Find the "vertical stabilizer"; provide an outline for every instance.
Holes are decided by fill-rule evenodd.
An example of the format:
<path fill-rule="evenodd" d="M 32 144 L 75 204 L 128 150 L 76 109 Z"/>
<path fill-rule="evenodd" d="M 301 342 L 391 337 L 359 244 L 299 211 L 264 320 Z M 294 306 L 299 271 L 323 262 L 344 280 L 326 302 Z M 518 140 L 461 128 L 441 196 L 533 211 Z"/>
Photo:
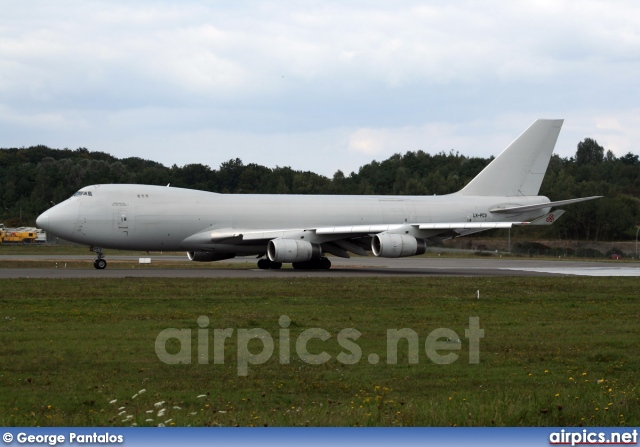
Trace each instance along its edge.
<path fill-rule="evenodd" d="M 560 118 L 555 120 L 543 119 L 537 120 L 487 166 L 468 184 L 458 194 L 478 196 L 537 196 L 557 140 L 563 122 Z"/>

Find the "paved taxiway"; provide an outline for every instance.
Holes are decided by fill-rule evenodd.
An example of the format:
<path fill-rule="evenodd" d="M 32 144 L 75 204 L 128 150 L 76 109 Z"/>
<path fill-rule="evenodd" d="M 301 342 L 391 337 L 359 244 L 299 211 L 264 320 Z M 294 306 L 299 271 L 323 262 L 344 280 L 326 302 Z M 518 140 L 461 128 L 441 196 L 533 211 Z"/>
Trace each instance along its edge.
<path fill-rule="evenodd" d="M 341 277 L 406 276 L 563 276 L 570 275 L 593 276 L 640 276 L 640 263 L 620 263 L 613 261 L 596 261 L 592 262 L 570 261 L 528 260 L 508 258 L 416 258 L 388 259 L 371 257 L 367 258 L 359 257 L 349 259 L 331 258 L 333 265 L 332 270 L 324 271 L 283 269 L 279 270 L 261 270 L 238 265 L 239 269 L 229 268 L 216 268 L 214 263 L 204 263 L 201 268 L 177 269 L 153 268 L 153 263 L 164 261 L 187 261 L 186 257 L 172 256 L 152 257 L 152 265 L 141 268 L 132 263 L 131 268 L 113 268 L 109 267 L 105 270 L 97 270 L 89 266 L 85 269 L 64 269 L 64 261 L 92 260 L 92 256 L 78 255 L 73 256 L 19 255 L 0 256 L 0 260 L 22 260 L 53 261 L 50 268 L 0 268 L 0 278 L 121 278 L 126 277 L 201 278 L 280 278 L 303 277 Z M 254 265 L 256 260 L 252 258 L 240 258 L 223 262 Z M 122 260 L 137 261 L 138 257 L 130 256 L 107 256 L 107 260 Z"/>

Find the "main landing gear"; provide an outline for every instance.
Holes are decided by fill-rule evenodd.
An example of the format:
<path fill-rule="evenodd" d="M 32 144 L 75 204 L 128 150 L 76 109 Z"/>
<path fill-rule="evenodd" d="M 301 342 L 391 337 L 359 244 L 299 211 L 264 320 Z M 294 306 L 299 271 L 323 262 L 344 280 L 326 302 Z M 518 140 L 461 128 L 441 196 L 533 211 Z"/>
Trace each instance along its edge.
<path fill-rule="evenodd" d="M 261 269 L 281 269 L 282 265 L 282 263 L 273 262 L 268 259 L 260 259 L 258 262 L 258 268 Z"/>
<path fill-rule="evenodd" d="M 98 247 L 91 247 L 90 250 L 96 253 L 97 257 L 97 258 L 94 262 L 94 268 L 99 269 L 101 270 L 106 268 L 107 266 L 107 262 L 104 258 L 104 254 L 102 252 L 102 248 Z"/>
<path fill-rule="evenodd" d="M 297 269 L 327 270 L 331 268 L 331 263 L 329 259 L 325 257 L 319 257 L 321 258 L 312 259 L 308 261 L 300 262 L 296 262 L 292 263 L 292 268 Z M 283 263 L 270 261 L 269 259 L 260 259 L 258 262 L 258 269 L 281 269 Z"/>
<path fill-rule="evenodd" d="M 323 270 L 327 270 L 331 268 L 331 262 L 328 258 L 324 257 L 319 257 L 321 258 L 312 259 L 308 261 L 302 262 L 296 262 L 292 263 L 293 269 L 304 269 Z"/>
<path fill-rule="evenodd" d="M 331 267 L 331 261 L 323 256 L 322 258 L 310 259 L 312 260 L 301 262 L 295 262 L 290 265 L 297 270 L 329 270 Z M 274 262 L 268 259 L 260 259 L 258 262 L 258 268 L 264 270 L 278 270 L 282 268 L 282 262 Z"/>

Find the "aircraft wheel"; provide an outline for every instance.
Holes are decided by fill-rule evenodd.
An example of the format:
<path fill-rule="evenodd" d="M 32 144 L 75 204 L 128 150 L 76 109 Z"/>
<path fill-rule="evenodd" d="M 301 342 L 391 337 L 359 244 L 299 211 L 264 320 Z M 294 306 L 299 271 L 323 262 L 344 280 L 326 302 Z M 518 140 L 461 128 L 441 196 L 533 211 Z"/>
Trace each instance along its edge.
<path fill-rule="evenodd" d="M 273 262 L 268 259 L 260 259 L 258 262 L 258 268 L 261 269 L 279 269 L 282 267 L 282 263 Z"/>
<path fill-rule="evenodd" d="M 331 269 L 331 263 L 329 259 L 322 257 L 323 258 L 318 258 L 310 260 L 311 261 L 297 262 L 292 264 L 293 268 L 297 269 L 316 270 Z"/>
<path fill-rule="evenodd" d="M 94 267 L 97 269 L 104 269 L 107 267 L 107 263 L 106 260 L 102 259 L 98 259 L 94 261 Z"/>
<path fill-rule="evenodd" d="M 321 258 L 320 261 L 320 268 L 323 269 L 327 269 L 327 270 L 331 268 L 331 261 L 327 258 Z"/>

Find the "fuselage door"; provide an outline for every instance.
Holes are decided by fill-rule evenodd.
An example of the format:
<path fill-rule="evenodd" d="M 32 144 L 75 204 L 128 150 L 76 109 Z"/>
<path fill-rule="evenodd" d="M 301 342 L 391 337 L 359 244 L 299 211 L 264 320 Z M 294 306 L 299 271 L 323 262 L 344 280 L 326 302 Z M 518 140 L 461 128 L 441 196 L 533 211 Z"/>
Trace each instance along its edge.
<path fill-rule="evenodd" d="M 128 229 L 128 220 L 127 211 L 125 210 L 119 210 L 118 213 L 118 227 L 122 229 Z"/>
<path fill-rule="evenodd" d="M 116 223 L 119 230 L 128 235 L 129 227 L 129 221 L 128 210 L 119 209 L 114 211 L 114 219 Z"/>

